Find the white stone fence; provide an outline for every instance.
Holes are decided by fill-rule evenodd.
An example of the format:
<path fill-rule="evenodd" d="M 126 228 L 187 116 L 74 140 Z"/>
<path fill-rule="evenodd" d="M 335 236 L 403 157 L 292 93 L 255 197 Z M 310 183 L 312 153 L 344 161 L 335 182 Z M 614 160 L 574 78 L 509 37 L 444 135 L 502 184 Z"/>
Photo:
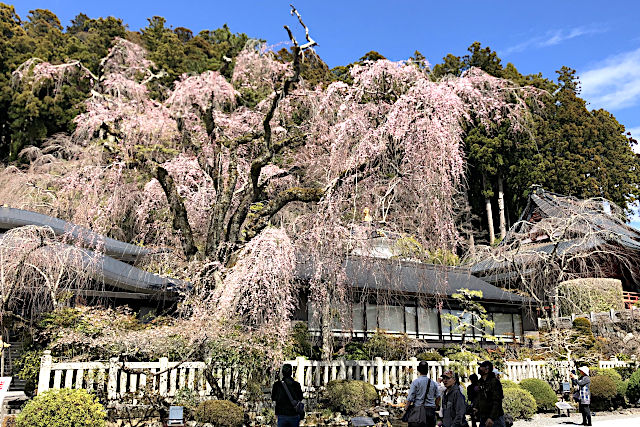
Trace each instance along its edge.
<path fill-rule="evenodd" d="M 51 389 L 67 388 L 91 390 L 102 393 L 110 401 L 117 400 L 128 394 L 135 396 L 145 389 L 149 392 L 168 397 L 174 397 L 177 391 L 186 387 L 202 397 L 211 396 L 214 390 L 204 376 L 205 362 L 171 362 L 165 357 L 156 362 L 119 362 L 116 358 L 106 362 L 69 362 L 53 363 L 50 353 L 46 351 L 42 358 L 39 377 L 38 393 Z M 414 358 L 404 361 L 385 361 L 379 358 L 369 361 L 354 361 L 341 359 L 330 361 L 311 361 L 301 357 L 287 362 L 294 367 L 294 377 L 306 392 L 313 392 L 326 385 L 329 381 L 339 379 L 367 381 L 380 390 L 392 388 L 399 389 L 408 388 L 412 380 L 417 377 L 418 360 Z M 568 381 L 570 371 L 576 368 L 566 361 L 526 361 L 506 361 L 503 367 L 503 378 L 518 382 L 526 378 L 537 378 L 549 381 Z M 477 371 L 477 362 L 465 363 L 454 362 L 445 358 L 441 361 L 428 361 L 431 378 L 438 378 L 448 367 L 465 375 Z M 227 389 L 242 381 L 231 368 L 213 370 L 219 389 Z M 628 366 L 628 362 L 613 360 L 599 362 L 599 368 L 610 368 L 618 366 Z"/>

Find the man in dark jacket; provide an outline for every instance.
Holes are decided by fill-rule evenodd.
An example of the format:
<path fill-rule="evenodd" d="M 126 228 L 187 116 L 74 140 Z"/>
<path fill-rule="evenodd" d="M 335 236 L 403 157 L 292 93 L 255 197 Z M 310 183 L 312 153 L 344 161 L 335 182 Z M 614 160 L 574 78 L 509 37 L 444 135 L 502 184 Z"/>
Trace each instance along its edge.
<path fill-rule="evenodd" d="M 275 382 L 272 389 L 272 400 L 275 401 L 275 413 L 277 417 L 278 427 L 298 427 L 300 424 L 300 417 L 296 411 L 285 389 L 285 385 L 290 394 L 292 399 L 298 402 L 302 401 L 303 395 L 301 385 L 292 378 L 292 366 L 289 364 L 284 364 L 282 368 L 282 380 Z"/>
<path fill-rule="evenodd" d="M 472 374 L 469 378 L 471 384 L 467 386 L 467 396 L 469 404 L 472 409 L 471 415 L 472 427 L 477 427 L 477 422 L 476 417 L 473 410 L 477 405 L 477 399 L 479 392 L 479 379 L 476 374 Z"/>
<path fill-rule="evenodd" d="M 477 397 L 476 415 L 481 427 L 505 427 L 504 418 L 504 414 L 502 406 L 503 396 L 502 386 L 499 380 L 493 371 L 493 364 L 489 361 L 484 361 L 479 366 L 478 371 L 481 377 L 479 381 L 479 393 Z"/>

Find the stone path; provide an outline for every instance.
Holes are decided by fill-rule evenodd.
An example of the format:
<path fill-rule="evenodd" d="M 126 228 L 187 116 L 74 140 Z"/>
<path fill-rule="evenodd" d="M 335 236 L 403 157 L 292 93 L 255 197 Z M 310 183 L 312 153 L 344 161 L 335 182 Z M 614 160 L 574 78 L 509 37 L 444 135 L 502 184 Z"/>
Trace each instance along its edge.
<path fill-rule="evenodd" d="M 565 417 L 554 418 L 549 415 L 538 415 L 535 419 L 528 421 L 517 421 L 513 427 L 571 427 L 581 425 L 582 419 L 580 414 L 573 413 L 569 418 Z M 602 413 L 602 415 L 597 414 L 592 417 L 592 423 L 594 427 L 640 427 L 640 414 L 636 413 L 632 414 L 614 414 Z"/>

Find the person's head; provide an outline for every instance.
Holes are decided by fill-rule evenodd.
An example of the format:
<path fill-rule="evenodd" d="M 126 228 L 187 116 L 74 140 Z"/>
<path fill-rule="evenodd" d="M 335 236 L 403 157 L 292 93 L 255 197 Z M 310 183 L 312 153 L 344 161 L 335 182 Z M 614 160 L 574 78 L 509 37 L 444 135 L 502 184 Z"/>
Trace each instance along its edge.
<path fill-rule="evenodd" d="M 477 374 L 471 374 L 469 378 L 469 379 L 472 385 L 477 383 L 479 379 Z"/>
<path fill-rule="evenodd" d="M 422 361 L 418 363 L 417 371 L 422 375 L 427 375 L 429 371 L 429 367 L 427 362 L 426 361 Z"/>
<path fill-rule="evenodd" d="M 589 369 L 587 366 L 583 366 L 579 368 L 578 371 L 580 374 L 580 376 L 589 376 Z"/>
<path fill-rule="evenodd" d="M 459 384 L 459 377 L 457 373 L 454 373 L 452 370 L 448 370 L 443 372 L 442 377 L 441 375 L 442 383 L 448 388 L 449 388 L 457 384 Z"/>
<path fill-rule="evenodd" d="M 292 365 L 290 364 L 284 364 L 282 367 L 281 371 L 282 375 L 283 378 L 292 377 Z"/>
<path fill-rule="evenodd" d="M 492 362 L 488 360 L 481 362 L 478 369 L 478 373 L 482 376 L 484 376 L 488 375 L 493 372 L 494 367 Z"/>

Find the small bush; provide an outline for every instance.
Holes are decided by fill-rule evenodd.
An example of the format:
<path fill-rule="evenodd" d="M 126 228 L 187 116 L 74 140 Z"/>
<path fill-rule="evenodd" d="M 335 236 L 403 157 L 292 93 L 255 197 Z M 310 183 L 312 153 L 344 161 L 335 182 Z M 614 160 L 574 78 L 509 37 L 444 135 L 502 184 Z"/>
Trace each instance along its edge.
<path fill-rule="evenodd" d="M 420 361 L 440 361 L 444 358 L 443 357 L 442 355 L 435 351 L 426 351 L 428 352 L 423 352 L 416 355 L 416 358 Z"/>
<path fill-rule="evenodd" d="M 515 419 L 531 419 L 536 412 L 536 402 L 533 396 L 528 391 L 518 387 L 511 387 L 504 390 L 503 409 L 506 414 L 510 414 Z"/>
<path fill-rule="evenodd" d="M 220 427 L 242 427 L 244 420 L 244 415 L 242 407 L 227 400 L 209 400 L 200 403 L 195 410 L 194 417 L 197 422 L 202 423 L 210 423 Z"/>
<path fill-rule="evenodd" d="M 633 366 L 632 365 L 628 366 L 622 366 L 613 368 L 616 372 L 620 374 L 623 381 L 627 381 L 635 371 L 637 369 Z"/>
<path fill-rule="evenodd" d="M 366 382 L 362 381 L 335 380 L 329 382 L 326 387 L 325 395 L 329 408 L 334 411 L 349 415 L 354 415 L 361 411 L 369 408 L 375 404 L 378 398 L 377 392 L 374 386 Z"/>
<path fill-rule="evenodd" d="M 590 387 L 591 393 L 591 405 L 594 410 L 606 410 L 612 407 L 612 401 L 617 394 L 617 389 L 614 380 L 607 376 L 602 375 L 598 376 L 591 377 L 591 383 Z"/>
<path fill-rule="evenodd" d="M 17 427 L 100 427 L 105 426 L 106 412 L 103 406 L 97 401 L 95 397 L 84 390 L 60 389 L 46 391 L 27 403 L 17 418 Z"/>
<path fill-rule="evenodd" d="M 519 387 L 518 384 L 513 381 L 505 379 L 504 379 L 500 381 L 502 385 L 503 390 L 509 388 Z"/>
<path fill-rule="evenodd" d="M 627 386 L 626 395 L 629 400 L 630 404 L 636 404 L 640 399 L 640 368 L 631 375 L 628 381 Z"/>
<path fill-rule="evenodd" d="M 614 369 L 608 368 L 610 369 L 591 368 L 591 374 L 592 378 L 598 376 L 606 376 L 612 379 L 616 386 L 616 396 L 612 399 L 612 403 L 616 406 L 621 406 L 625 404 L 624 400 L 626 392 L 627 386 L 627 382 L 623 380 L 621 375 Z"/>
<path fill-rule="evenodd" d="M 582 317 L 578 317 L 574 319 L 572 326 L 575 330 L 585 335 L 586 336 L 593 336 L 592 327 L 590 320 L 586 318 Z"/>
<path fill-rule="evenodd" d="M 521 381 L 519 385 L 522 389 L 529 391 L 535 399 L 538 411 L 549 411 L 554 409 L 557 401 L 557 396 L 549 384 L 541 379 L 529 378 Z"/>

